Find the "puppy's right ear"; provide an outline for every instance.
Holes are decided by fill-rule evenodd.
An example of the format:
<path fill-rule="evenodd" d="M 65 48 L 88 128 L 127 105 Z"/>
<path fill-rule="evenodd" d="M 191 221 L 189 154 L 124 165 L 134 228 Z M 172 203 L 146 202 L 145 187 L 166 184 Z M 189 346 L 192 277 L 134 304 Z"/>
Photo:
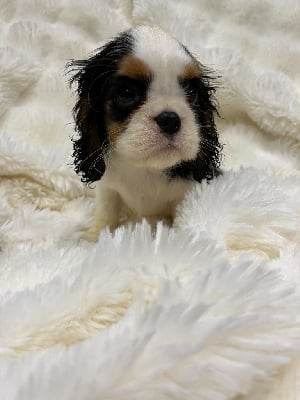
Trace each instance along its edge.
<path fill-rule="evenodd" d="M 120 59 L 131 51 L 132 47 L 132 38 L 129 32 L 124 32 L 101 48 L 97 50 L 95 55 L 86 60 L 72 60 L 67 65 L 68 72 L 75 73 L 70 80 L 70 85 L 77 84 L 77 91 L 78 99 L 74 107 L 73 112 L 78 137 L 73 140 L 73 154 L 76 173 L 80 174 L 83 182 L 89 183 L 100 180 L 105 171 L 105 164 L 104 155 L 108 150 L 110 145 L 105 124 L 105 106 L 106 94 L 113 76 L 117 72 Z"/>

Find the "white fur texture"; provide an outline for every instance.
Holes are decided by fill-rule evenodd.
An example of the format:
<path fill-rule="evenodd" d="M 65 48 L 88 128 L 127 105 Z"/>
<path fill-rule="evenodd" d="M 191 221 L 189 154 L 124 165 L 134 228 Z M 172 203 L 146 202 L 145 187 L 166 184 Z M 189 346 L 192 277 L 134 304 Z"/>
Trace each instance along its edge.
<path fill-rule="evenodd" d="M 25 1 L 0 3 L 0 114 L 0 395 L 5 400 L 127 399 L 298 400 L 300 395 L 300 319 L 300 247 L 299 243 L 300 179 L 299 22 L 299 7 L 296 1 L 248 1 L 213 2 L 209 0 L 148 1 Z M 170 230 L 160 225 L 154 238 L 145 222 L 133 231 L 120 229 L 114 238 L 106 231 L 96 245 L 80 240 L 82 229 L 90 225 L 94 206 L 94 191 L 84 187 L 73 171 L 70 158 L 73 129 L 71 109 L 75 101 L 67 86 L 63 68 L 69 58 L 82 58 L 117 32 L 138 24 L 158 25 L 179 39 L 204 63 L 219 70 L 222 77 L 218 95 L 223 119 L 217 122 L 225 145 L 224 175 L 217 180 L 194 188 L 177 211 L 176 226 Z"/>

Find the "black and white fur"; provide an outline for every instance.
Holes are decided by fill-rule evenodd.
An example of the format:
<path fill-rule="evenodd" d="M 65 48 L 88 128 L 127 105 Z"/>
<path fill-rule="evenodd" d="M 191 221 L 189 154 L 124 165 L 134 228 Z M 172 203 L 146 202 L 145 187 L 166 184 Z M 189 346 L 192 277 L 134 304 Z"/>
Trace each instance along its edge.
<path fill-rule="evenodd" d="M 93 225 L 86 234 L 86 239 L 95 240 L 103 228 L 108 227 L 113 230 L 120 225 L 122 217 L 135 223 L 143 218 L 154 224 L 159 220 L 164 220 L 171 224 L 176 207 L 194 182 L 212 178 L 218 173 L 221 146 L 219 142 L 214 120 L 216 108 L 212 99 L 214 88 L 206 68 L 197 61 L 182 44 L 159 29 L 145 26 L 141 26 L 122 33 L 108 43 L 89 59 L 70 62 L 71 68 L 77 70 L 71 81 L 78 84 L 78 100 L 74 109 L 76 127 L 79 137 L 74 140 L 75 171 L 81 174 L 82 180 L 88 183 L 96 182 L 96 213 Z"/>

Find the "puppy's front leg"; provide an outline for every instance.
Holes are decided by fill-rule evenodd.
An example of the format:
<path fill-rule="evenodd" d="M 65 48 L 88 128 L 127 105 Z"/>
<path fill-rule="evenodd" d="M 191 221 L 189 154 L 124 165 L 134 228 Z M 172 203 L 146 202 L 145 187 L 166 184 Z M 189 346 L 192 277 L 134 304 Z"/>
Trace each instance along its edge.
<path fill-rule="evenodd" d="M 92 225 L 84 234 L 83 238 L 89 241 L 97 241 L 100 231 L 107 227 L 109 227 L 111 231 L 114 231 L 117 227 L 119 223 L 120 211 L 120 206 L 121 200 L 119 195 L 117 192 L 102 185 L 102 182 L 98 182 L 96 186 L 96 194 L 95 215 L 95 219 Z"/>

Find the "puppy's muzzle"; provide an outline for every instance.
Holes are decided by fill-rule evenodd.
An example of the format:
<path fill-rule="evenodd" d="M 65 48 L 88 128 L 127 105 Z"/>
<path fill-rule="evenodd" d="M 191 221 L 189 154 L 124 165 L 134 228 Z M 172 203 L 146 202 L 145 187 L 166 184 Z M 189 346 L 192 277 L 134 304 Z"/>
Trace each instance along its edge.
<path fill-rule="evenodd" d="M 181 122 L 180 118 L 177 113 L 168 111 L 162 111 L 155 119 L 155 120 L 163 134 L 169 137 L 175 135 L 179 130 L 181 126 Z"/>

